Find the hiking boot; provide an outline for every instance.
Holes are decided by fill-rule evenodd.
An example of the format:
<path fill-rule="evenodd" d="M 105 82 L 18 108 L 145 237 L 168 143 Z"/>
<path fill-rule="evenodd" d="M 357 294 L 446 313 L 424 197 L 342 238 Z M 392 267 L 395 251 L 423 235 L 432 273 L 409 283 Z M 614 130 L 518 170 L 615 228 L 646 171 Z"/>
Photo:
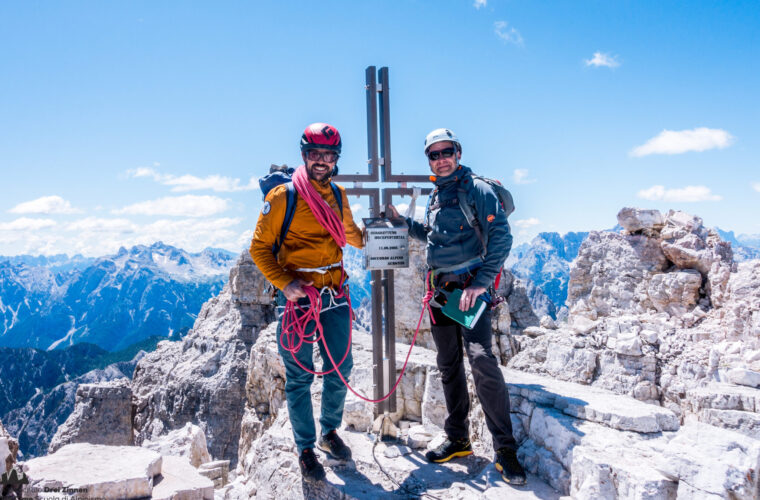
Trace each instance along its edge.
<path fill-rule="evenodd" d="M 333 458 L 344 462 L 350 460 L 352 456 L 351 451 L 348 447 L 337 434 L 336 430 L 332 430 L 328 434 L 321 436 L 318 445 L 319 449 L 320 449 L 328 454 Z"/>
<path fill-rule="evenodd" d="M 441 445 L 434 449 L 427 452 L 425 456 L 428 461 L 438 463 L 446 462 L 455 457 L 462 457 L 470 455 L 473 453 L 469 438 L 463 438 L 452 440 L 447 438 Z"/>
<path fill-rule="evenodd" d="M 496 469 L 500 472 L 504 481 L 512 485 L 520 486 L 526 484 L 527 480 L 525 472 L 523 468 L 518 461 L 515 450 L 508 448 L 500 448 L 496 453 L 494 464 Z"/>
<path fill-rule="evenodd" d="M 326 474 L 324 468 L 319 462 L 312 448 L 304 449 L 299 458 L 299 464 L 302 474 L 304 480 L 311 482 L 319 481 L 325 478 Z"/>

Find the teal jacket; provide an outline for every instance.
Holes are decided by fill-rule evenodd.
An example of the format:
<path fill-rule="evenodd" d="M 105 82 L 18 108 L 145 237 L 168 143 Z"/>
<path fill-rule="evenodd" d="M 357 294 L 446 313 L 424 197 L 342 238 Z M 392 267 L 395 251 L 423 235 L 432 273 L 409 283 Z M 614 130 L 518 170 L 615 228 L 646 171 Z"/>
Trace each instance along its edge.
<path fill-rule="evenodd" d="M 457 191 L 461 186 L 467 194 L 468 200 L 472 205 L 482 226 L 484 234 L 488 234 L 488 249 L 470 286 L 490 287 L 509 254 L 513 241 L 506 215 L 496 195 L 487 183 L 472 179 L 472 170 L 462 164 L 456 171 L 448 176 L 435 178 L 437 196 L 431 195 L 432 204 L 428 205 L 425 223 L 416 222 L 410 218 L 406 219 L 411 237 L 427 242 L 427 262 L 429 267 L 433 269 L 449 268 L 472 261 L 483 254 L 482 244 L 475 231 L 468 223 L 459 206 Z"/>

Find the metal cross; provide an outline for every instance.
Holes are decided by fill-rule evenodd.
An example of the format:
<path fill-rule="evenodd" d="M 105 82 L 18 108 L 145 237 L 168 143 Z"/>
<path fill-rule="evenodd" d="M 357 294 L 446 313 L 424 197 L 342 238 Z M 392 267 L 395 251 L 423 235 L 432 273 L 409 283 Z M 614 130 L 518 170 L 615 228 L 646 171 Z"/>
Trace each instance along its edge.
<path fill-rule="evenodd" d="M 394 174 L 391 167 L 390 113 L 388 67 L 382 67 L 378 72 L 375 66 L 368 66 L 366 70 L 366 87 L 368 150 L 368 174 L 345 174 L 336 176 L 335 180 L 354 182 L 354 186 L 346 189 L 346 193 L 351 196 L 368 196 L 370 200 L 370 217 L 378 217 L 381 211 L 379 203 L 382 192 L 382 207 L 391 203 L 394 195 L 412 195 L 413 189 L 406 183 L 429 182 L 428 175 L 416 175 Z M 387 393 L 396 381 L 395 354 L 394 270 L 372 270 L 371 275 L 371 287 L 374 399 L 378 399 Z M 396 396 L 376 405 L 376 415 L 396 411 Z M 364 182 L 379 183 L 397 183 L 395 187 L 362 187 Z M 430 194 L 432 188 L 422 188 L 422 194 Z"/>

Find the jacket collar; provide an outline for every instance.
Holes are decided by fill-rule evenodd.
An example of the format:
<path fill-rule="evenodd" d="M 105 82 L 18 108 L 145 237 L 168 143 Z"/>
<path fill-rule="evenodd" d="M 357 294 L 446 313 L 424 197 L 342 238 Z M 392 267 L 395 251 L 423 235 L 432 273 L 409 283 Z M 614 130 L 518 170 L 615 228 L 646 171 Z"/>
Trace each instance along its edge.
<path fill-rule="evenodd" d="M 438 189 L 442 189 L 459 182 L 463 178 L 471 173 L 471 169 L 464 165 L 460 164 L 456 170 L 449 175 L 444 177 L 436 176 L 431 176 L 431 181 L 436 185 Z"/>

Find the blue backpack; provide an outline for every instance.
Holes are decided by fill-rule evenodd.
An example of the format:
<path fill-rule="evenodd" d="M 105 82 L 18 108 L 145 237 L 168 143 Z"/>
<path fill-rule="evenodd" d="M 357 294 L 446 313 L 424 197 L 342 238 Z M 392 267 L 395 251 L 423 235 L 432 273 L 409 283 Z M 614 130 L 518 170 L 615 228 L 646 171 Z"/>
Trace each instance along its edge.
<path fill-rule="evenodd" d="M 287 197 L 286 210 L 281 229 L 279 240 L 274 243 L 272 247 L 272 254 L 277 255 L 285 239 L 294 216 L 298 197 L 297 192 L 292 182 L 292 175 L 296 170 L 285 165 L 280 166 L 272 164 L 270 167 L 270 173 L 259 179 L 259 185 L 262 192 L 262 200 L 264 200 L 271 189 L 282 184 L 286 184 L 287 190 Z M 331 187 L 339 208 L 342 219 L 343 213 L 342 197 L 338 187 L 335 183 L 331 182 Z"/>

